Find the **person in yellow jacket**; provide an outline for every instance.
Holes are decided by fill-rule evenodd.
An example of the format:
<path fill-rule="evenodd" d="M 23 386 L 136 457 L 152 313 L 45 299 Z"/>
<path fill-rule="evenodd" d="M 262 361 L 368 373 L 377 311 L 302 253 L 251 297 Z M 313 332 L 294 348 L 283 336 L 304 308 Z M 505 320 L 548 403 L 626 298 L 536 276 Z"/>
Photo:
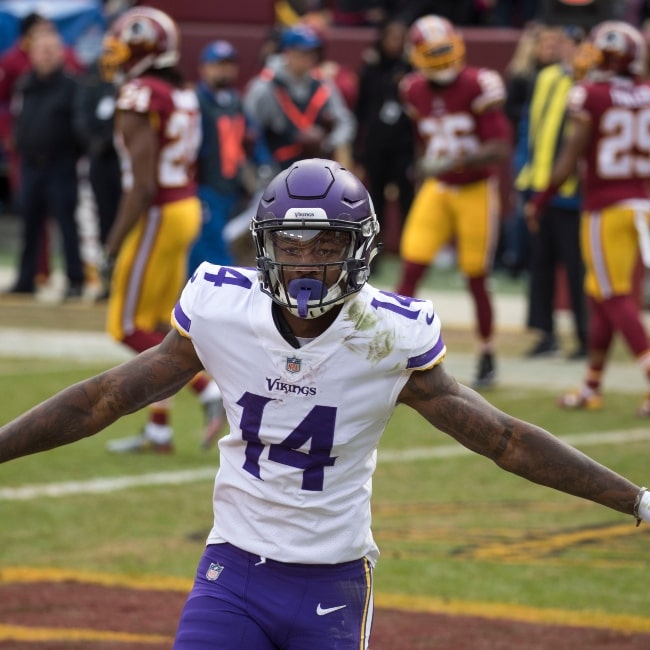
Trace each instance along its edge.
<path fill-rule="evenodd" d="M 576 340 L 576 349 L 569 354 L 569 359 L 580 359 L 586 355 L 586 302 L 583 289 L 584 265 L 581 257 L 579 239 L 580 215 L 580 189 L 576 176 L 571 176 L 560 188 L 557 194 L 535 221 L 529 221 L 530 241 L 527 327 L 540 332 L 539 338 L 526 355 L 531 358 L 555 355 L 560 350 L 554 320 L 557 268 L 561 264 L 565 269 Z M 575 80 L 574 59 L 577 47 L 584 38 L 584 33 L 580 28 L 568 27 L 563 30 L 561 41 L 561 60 L 556 64 L 548 66 L 538 74 L 533 90 L 530 107 L 528 139 L 529 143 L 529 158 L 515 180 L 515 188 L 526 195 L 542 190 L 548 185 L 552 168 L 564 136 L 566 120 L 565 111 L 567 95 Z"/>

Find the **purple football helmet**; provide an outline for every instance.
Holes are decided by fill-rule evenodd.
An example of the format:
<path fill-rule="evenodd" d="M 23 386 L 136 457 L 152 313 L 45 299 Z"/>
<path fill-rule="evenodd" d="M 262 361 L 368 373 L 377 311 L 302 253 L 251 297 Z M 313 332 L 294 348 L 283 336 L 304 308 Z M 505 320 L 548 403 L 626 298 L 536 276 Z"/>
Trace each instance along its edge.
<path fill-rule="evenodd" d="M 305 159 L 295 163 L 272 179 L 261 197 L 251 228 L 255 243 L 257 265 L 262 291 L 266 293 L 277 303 L 301 318 L 316 318 L 361 289 L 369 277 L 371 261 L 378 251 L 375 240 L 379 227 L 370 196 L 360 180 L 352 173 L 334 161 L 323 159 Z M 332 284 L 327 283 L 327 271 L 333 268 L 339 268 L 339 278 Z M 286 273 L 289 269 L 301 277 L 287 281 Z M 303 257 L 304 251 L 309 251 L 308 262 Z"/>

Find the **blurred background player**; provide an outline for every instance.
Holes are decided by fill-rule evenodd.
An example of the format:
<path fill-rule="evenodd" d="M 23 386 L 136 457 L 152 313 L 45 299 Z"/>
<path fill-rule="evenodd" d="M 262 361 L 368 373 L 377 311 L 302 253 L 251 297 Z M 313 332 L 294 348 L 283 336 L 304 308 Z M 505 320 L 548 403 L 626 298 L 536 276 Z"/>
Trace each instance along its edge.
<path fill-rule="evenodd" d="M 176 65 L 179 58 L 179 34 L 176 25 L 167 14 L 153 8 L 137 7 L 127 11 L 113 23 L 105 40 L 101 63 L 106 74 L 124 76 L 124 81 L 118 91 L 115 120 L 116 140 L 123 167 L 123 192 L 116 218 L 106 243 L 106 274 L 112 274 L 106 326 L 112 337 L 138 353 L 160 343 L 169 329 L 169 315 L 187 278 L 187 261 L 190 248 L 199 233 L 201 218 L 200 203 L 196 195 L 195 168 L 201 137 L 199 104 L 195 92 L 186 85 Z M 149 420 L 140 435 L 107 443 L 111 452 L 172 452 L 172 431 L 169 420 L 170 401 L 152 404 Z M 223 412 L 218 386 L 204 373 L 199 373 L 190 384 L 203 403 L 206 419 L 205 440 L 214 438 L 223 425 Z"/>
<path fill-rule="evenodd" d="M 333 83 L 322 79 L 318 69 L 324 42 L 315 30 L 305 25 L 297 25 L 284 31 L 280 40 L 281 53 L 267 57 L 266 66 L 250 83 L 244 97 L 244 106 L 247 113 L 259 126 L 272 152 L 275 163 L 281 168 L 286 168 L 297 160 L 314 156 L 328 156 L 349 167 L 351 161 L 351 149 L 356 130 L 354 115 L 346 105 L 340 92 Z"/>
<path fill-rule="evenodd" d="M 633 289 L 633 280 L 640 252 L 646 267 L 650 267 L 650 198 L 648 191 L 650 164 L 648 157 L 648 118 L 650 114 L 650 82 L 644 79 L 646 50 L 645 40 L 637 29 L 619 21 L 608 21 L 594 27 L 590 39 L 594 67 L 585 80 L 575 85 L 568 94 L 569 134 L 554 168 L 547 188 L 534 195 L 526 209 L 529 220 L 537 220 L 552 197 L 581 161 L 583 197 L 581 224 L 581 248 L 586 268 L 585 288 L 589 309 L 588 366 L 583 385 L 559 398 L 559 406 L 571 409 L 600 409 L 603 404 L 601 388 L 608 355 L 615 332 L 621 334 L 650 384 L 650 345 Z M 650 417 L 650 392 L 637 410 L 639 416 Z"/>
<path fill-rule="evenodd" d="M 480 349 L 477 372 L 473 385 L 476 389 L 489 387 L 495 379 L 493 332 L 493 308 L 487 284 L 498 236 L 500 209 L 498 181 L 498 165 L 509 158 L 510 150 L 510 126 L 503 109 L 505 91 L 501 77 L 493 70 L 466 66 L 464 39 L 450 22 L 438 16 L 431 15 L 418 19 L 409 30 L 410 59 L 416 70 L 405 78 L 401 85 L 401 95 L 407 112 L 414 121 L 423 149 L 420 167 L 423 179 L 405 222 L 400 244 L 402 264 L 401 279 L 395 291 L 406 296 L 415 296 L 419 282 L 441 249 L 455 240 L 460 270 L 465 277 L 475 308 Z"/>

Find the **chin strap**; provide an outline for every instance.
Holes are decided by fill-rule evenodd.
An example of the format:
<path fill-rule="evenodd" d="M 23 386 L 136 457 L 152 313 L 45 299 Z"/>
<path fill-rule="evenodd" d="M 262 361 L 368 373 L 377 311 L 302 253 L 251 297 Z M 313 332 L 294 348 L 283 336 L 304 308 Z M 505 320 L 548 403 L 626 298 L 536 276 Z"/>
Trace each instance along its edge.
<path fill-rule="evenodd" d="M 289 281 L 288 290 L 289 295 L 297 300 L 298 314 L 300 318 L 306 318 L 308 314 L 308 302 L 311 300 L 321 300 L 327 294 L 327 288 L 325 284 L 319 280 L 311 278 L 303 278 Z"/>

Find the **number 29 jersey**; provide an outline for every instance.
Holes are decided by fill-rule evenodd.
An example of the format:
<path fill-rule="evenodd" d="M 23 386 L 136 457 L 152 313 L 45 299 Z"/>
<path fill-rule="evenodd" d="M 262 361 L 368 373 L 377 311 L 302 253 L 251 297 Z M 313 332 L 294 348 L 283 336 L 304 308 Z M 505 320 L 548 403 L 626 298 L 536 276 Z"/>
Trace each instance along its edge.
<path fill-rule="evenodd" d="M 172 323 L 179 332 L 193 341 L 197 354 L 222 391 L 231 432 L 220 441 L 220 466 L 214 486 L 214 524 L 207 543 L 227 542 L 259 556 L 284 562 L 333 564 L 366 557 L 374 564 L 379 554 L 370 529 L 370 501 L 378 442 L 394 409 L 399 394 L 413 371 L 428 369 L 441 362 L 446 351 L 440 332 L 441 324 L 430 302 L 383 292 L 366 285 L 346 303 L 327 331 L 298 349 L 291 346 L 279 332 L 273 319 L 271 299 L 260 290 L 256 270 L 202 264 L 189 280 L 173 312 Z"/>
<path fill-rule="evenodd" d="M 631 78 L 615 77 L 607 81 L 579 83 L 570 90 L 567 100 L 568 113 L 578 120 L 591 123 L 592 135 L 587 148 L 582 170 L 583 188 L 583 210 L 590 211 L 600 210 L 609 205 L 636 198 L 647 199 L 650 176 L 650 82 Z"/>

